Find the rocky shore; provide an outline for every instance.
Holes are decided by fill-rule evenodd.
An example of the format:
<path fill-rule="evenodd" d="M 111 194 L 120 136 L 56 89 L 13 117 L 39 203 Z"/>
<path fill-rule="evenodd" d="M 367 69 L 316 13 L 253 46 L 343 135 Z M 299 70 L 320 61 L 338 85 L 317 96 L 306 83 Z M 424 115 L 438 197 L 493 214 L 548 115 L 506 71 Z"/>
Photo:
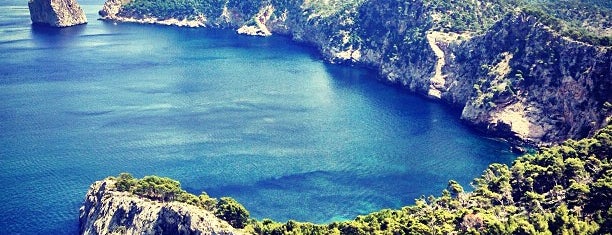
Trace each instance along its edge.
<path fill-rule="evenodd" d="M 226 3 L 221 9 L 209 9 L 217 14 L 182 16 L 183 20 L 146 16 L 123 10 L 124 3 L 119 0 L 108 0 L 100 12 L 103 20 L 162 24 L 195 27 L 231 28 L 242 34 L 265 36 L 276 34 L 288 35 L 297 41 L 308 43 L 318 48 L 324 58 L 331 63 L 352 63 L 376 69 L 384 81 L 397 84 L 409 90 L 444 102 L 462 110 L 461 119 L 490 136 L 504 138 L 517 145 L 549 146 L 567 140 L 589 136 L 609 122 L 612 116 L 612 47 L 595 45 L 578 41 L 562 35 L 544 23 L 542 16 L 525 11 L 510 11 L 485 30 L 477 31 L 449 32 L 440 21 L 441 13 L 430 7 L 426 1 L 393 1 L 381 3 L 366 0 L 332 10 L 319 10 L 313 2 L 294 0 L 282 5 L 266 3 L 249 12 Z"/>

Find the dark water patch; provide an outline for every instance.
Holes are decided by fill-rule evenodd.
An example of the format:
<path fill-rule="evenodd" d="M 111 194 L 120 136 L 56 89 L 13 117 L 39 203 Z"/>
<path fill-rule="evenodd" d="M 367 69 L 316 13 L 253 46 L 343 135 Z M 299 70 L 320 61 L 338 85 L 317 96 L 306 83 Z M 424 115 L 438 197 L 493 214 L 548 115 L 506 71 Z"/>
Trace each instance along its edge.
<path fill-rule="evenodd" d="M 399 174 L 395 173 L 374 175 L 362 175 L 358 172 L 347 172 L 315 171 L 262 180 L 252 185 L 228 185 L 211 188 L 194 189 L 189 187 L 189 192 L 197 192 L 206 191 L 212 196 L 220 196 L 230 192 L 249 208 L 258 208 L 253 205 L 267 205 L 264 207 L 272 207 L 277 208 L 278 204 L 284 204 L 277 201 L 278 197 L 289 198 L 291 205 L 300 208 L 307 208 L 317 211 L 316 222 L 330 222 L 351 219 L 355 217 L 354 211 L 362 214 L 366 214 L 383 207 L 397 209 L 402 206 L 413 202 L 413 200 L 423 195 L 437 194 L 441 190 L 439 186 L 432 186 L 438 184 L 442 184 L 446 182 L 430 182 L 431 186 L 422 188 L 414 187 L 414 183 L 421 180 L 435 178 L 426 172 L 414 172 L 407 174 Z M 292 208 L 279 208 L 282 220 L 296 219 L 301 220 L 313 220 L 300 217 L 300 212 L 296 214 Z M 258 219 L 263 219 L 267 212 L 254 209 L 254 213 Z M 407 186 L 412 189 L 399 191 L 396 188 L 406 188 Z M 309 204 L 310 200 L 321 202 L 316 204 Z M 364 191 L 361 187 L 365 185 L 368 190 Z M 257 195 L 255 201 L 253 195 Z"/>
<path fill-rule="evenodd" d="M 123 36 L 127 34 L 115 33 L 99 33 L 97 34 L 91 34 L 81 35 L 79 36 L 85 38 L 96 37 L 110 37 Z"/>
<path fill-rule="evenodd" d="M 16 40 L 0 41 L 0 45 L 9 44 L 11 44 L 18 43 L 32 41 L 28 39 L 18 39 Z"/>
<path fill-rule="evenodd" d="M 167 94 L 171 93 L 167 90 L 162 88 L 148 88 L 150 89 L 145 88 L 141 88 L 137 87 L 138 88 L 125 88 L 125 90 L 131 92 L 135 93 L 148 94 Z M 123 65 L 126 67 L 131 67 L 134 65 Z"/>
<path fill-rule="evenodd" d="M 85 24 L 68 27 L 52 27 L 48 25 L 40 24 L 31 24 L 31 30 L 32 34 L 38 36 L 57 36 L 57 38 L 65 39 L 69 38 L 73 36 L 79 36 L 86 29 L 87 25 Z"/>
<path fill-rule="evenodd" d="M 108 114 L 114 112 L 111 110 L 106 110 L 102 111 L 70 111 L 66 113 L 72 115 L 77 116 L 98 116 Z"/>
<path fill-rule="evenodd" d="M 227 60 L 228 58 L 228 57 L 210 56 L 193 55 L 191 56 L 183 56 L 179 58 L 182 60 L 186 60 L 202 62 L 208 61 L 223 60 Z"/>
<path fill-rule="evenodd" d="M 17 22 L 8 22 L 0 23 L 0 27 L 16 26 L 19 25 L 20 22 L 16 21 Z"/>

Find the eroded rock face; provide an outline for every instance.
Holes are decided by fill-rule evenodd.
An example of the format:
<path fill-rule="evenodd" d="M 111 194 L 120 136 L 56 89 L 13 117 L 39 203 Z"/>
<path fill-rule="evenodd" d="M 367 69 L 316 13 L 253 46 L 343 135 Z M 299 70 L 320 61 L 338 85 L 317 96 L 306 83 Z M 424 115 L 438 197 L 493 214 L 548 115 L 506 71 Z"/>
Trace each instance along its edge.
<path fill-rule="evenodd" d="M 228 223 L 217 218 L 210 212 L 192 205 L 178 202 L 159 202 L 141 198 L 126 192 L 119 192 L 114 190 L 114 180 L 107 179 L 92 184 L 80 209 L 80 234 L 88 235 L 107 234 L 202 234 L 235 235 L 245 234 L 241 230 L 233 229 Z"/>
<path fill-rule="evenodd" d="M 454 85 L 444 94 L 448 100 L 456 100 L 464 105 L 462 118 L 480 129 L 498 136 L 508 138 L 515 138 L 538 144 L 558 143 L 570 138 L 584 138 L 607 124 L 612 112 L 605 104 L 612 101 L 612 80 L 611 75 L 612 51 L 610 47 L 593 46 L 564 37 L 538 22 L 537 18 L 528 14 L 518 13 L 506 17 L 491 28 L 485 34 L 451 46 L 446 52 L 453 55 L 450 61 L 453 66 L 447 68 L 447 82 Z"/>
<path fill-rule="evenodd" d="M 87 23 L 86 15 L 84 13 L 82 9 L 76 0 L 30 0 L 28 3 L 31 19 L 34 24 L 41 24 L 56 27 L 65 27 Z"/>

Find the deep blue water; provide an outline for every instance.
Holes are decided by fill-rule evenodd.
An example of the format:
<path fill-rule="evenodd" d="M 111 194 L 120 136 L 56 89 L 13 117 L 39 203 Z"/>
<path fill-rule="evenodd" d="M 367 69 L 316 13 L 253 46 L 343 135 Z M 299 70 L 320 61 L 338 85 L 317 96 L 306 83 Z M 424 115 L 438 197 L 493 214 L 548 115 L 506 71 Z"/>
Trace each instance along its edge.
<path fill-rule="evenodd" d="M 457 114 L 438 104 L 378 82 L 375 73 L 361 69 L 326 64 L 317 58 L 317 52 L 280 37 L 263 38 L 240 36 L 231 31 L 107 23 L 94 20 L 99 6 L 85 5 L 90 24 L 64 29 L 31 27 L 26 1 L 12 1 L 0 7 L 0 234 L 73 234 L 77 232 L 79 207 L 89 186 L 93 181 L 122 172 L 130 172 L 139 177 L 153 174 L 172 177 L 181 181 L 184 188 L 193 193 L 207 192 L 214 197 L 231 196 L 243 203 L 255 218 L 293 219 L 320 223 L 347 219 L 384 208 L 397 208 L 412 202 L 421 195 L 439 194 L 449 179 L 456 179 L 465 186 L 492 162 L 508 163 L 514 158 L 507 145 L 479 136 L 460 123 Z M 22 6 L 5 6 L 16 3 Z"/>

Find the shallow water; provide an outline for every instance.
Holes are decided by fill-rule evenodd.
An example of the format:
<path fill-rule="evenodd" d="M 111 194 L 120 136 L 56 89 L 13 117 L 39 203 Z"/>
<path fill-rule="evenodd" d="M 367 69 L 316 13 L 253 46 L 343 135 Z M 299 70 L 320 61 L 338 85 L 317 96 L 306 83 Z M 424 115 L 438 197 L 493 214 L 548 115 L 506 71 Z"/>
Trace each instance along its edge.
<path fill-rule="evenodd" d="M 77 233 L 79 207 L 89 186 L 93 181 L 122 172 L 130 172 L 139 177 L 152 174 L 172 177 L 181 181 L 184 188 L 193 193 L 207 192 L 214 197 L 231 196 L 243 203 L 255 218 L 292 219 L 319 223 L 351 219 L 358 215 L 386 208 L 397 208 L 411 203 L 420 195 L 439 194 L 449 179 L 455 179 L 466 185 L 492 162 L 509 163 L 514 157 L 506 144 L 484 138 L 472 132 L 458 121 L 458 114 L 436 103 L 378 82 L 375 73 L 362 69 L 330 65 L 318 59 L 316 51 L 296 44 L 283 37 L 264 38 L 240 36 L 231 31 L 96 22 L 96 13 L 100 6 L 85 5 L 90 24 L 64 29 L 50 29 L 31 26 L 26 6 L 5 6 L 0 6 L 0 185 L 0 234 Z"/>

